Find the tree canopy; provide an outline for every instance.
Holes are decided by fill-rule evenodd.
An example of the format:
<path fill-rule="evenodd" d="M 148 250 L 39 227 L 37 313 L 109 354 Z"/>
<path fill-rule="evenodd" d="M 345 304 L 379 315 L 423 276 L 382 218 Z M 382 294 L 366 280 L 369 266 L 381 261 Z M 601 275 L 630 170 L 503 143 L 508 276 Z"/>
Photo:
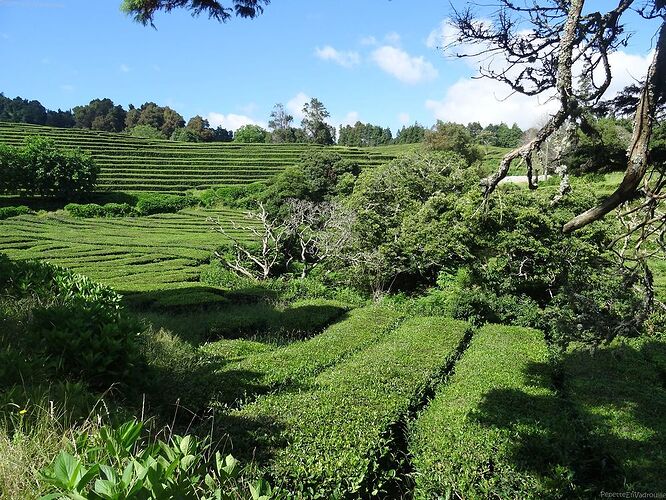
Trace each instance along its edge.
<path fill-rule="evenodd" d="M 269 4 L 271 0 L 231 0 L 223 3 L 217 0 L 124 0 L 120 8 L 137 21 L 145 25 L 149 24 L 153 25 L 155 14 L 159 11 L 169 12 L 175 9 L 182 8 L 189 10 L 194 15 L 207 14 L 211 18 L 224 23 L 234 15 L 243 18 L 254 18 L 263 13 L 264 6 Z"/>

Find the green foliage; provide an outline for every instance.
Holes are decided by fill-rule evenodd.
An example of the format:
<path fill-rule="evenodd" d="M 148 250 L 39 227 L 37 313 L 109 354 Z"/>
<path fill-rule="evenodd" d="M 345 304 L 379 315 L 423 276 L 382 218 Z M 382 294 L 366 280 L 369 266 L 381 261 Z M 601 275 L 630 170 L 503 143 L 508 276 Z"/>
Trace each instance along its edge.
<path fill-rule="evenodd" d="M 150 125 L 136 125 L 130 129 L 129 132 L 131 136 L 136 137 L 151 139 L 165 139 L 165 137 L 161 131 L 154 127 Z"/>
<path fill-rule="evenodd" d="M 241 127 L 234 132 L 234 142 L 245 143 L 264 143 L 268 141 L 269 136 L 267 131 L 258 125 L 248 124 Z"/>
<path fill-rule="evenodd" d="M 462 125 L 448 122 L 446 124 L 439 119 L 432 130 L 426 132 L 424 142 L 427 148 L 433 151 L 451 151 L 458 154 L 464 158 L 469 165 L 479 161 L 483 158 L 483 153 L 479 147 L 475 144 L 472 136 L 466 128 Z"/>
<path fill-rule="evenodd" d="M 190 196 L 168 195 L 153 193 L 153 194 L 141 196 L 136 205 L 136 211 L 141 215 L 149 215 L 161 213 L 172 213 L 177 212 L 187 207 L 194 206 L 197 202 L 196 198 Z"/>
<path fill-rule="evenodd" d="M 412 144 L 419 143 L 423 142 L 426 132 L 426 128 L 416 122 L 414 125 L 408 126 L 403 126 L 398 132 L 393 142 L 396 144 Z"/>
<path fill-rule="evenodd" d="M 329 498 L 341 496 L 368 497 L 386 492 L 386 484 L 397 470 L 380 468 L 379 463 L 395 463 L 398 468 L 401 458 L 395 451 L 391 430 L 402 423 L 409 413 L 413 402 L 418 401 L 431 382 L 438 381 L 441 368 L 455 358 L 459 346 L 468 329 L 465 323 L 440 318 L 430 317 L 409 320 L 377 344 L 323 372 L 299 391 L 268 395 L 231 414 L 240 434 L 235 441 L 241 447 L 249 445 L 241 439 L 245 430 L 253 439 L 253 446 L 244 449 L 249 451 L 256 446 L 259 459 L 267 461 L 266 469 L 290 495 L 314 498 Z M 243 422 L 252 422 L 253 429 L 243 429 Z"/>
<path fill-rule="evenodd" d="M 254 500 L 275 498 L 269 485 L 263 480 L 251 484 L 241 480 L 239 462 L 230 455 L 224 456 L 218 451 L 213 453 L 209 441 L 197 439 L 194 435 L 171 435 L 168 440 L 147 441 L 141 437 L 143 424 L 136 421 L 129 421 L 119 426 L 103 426 L 93 432 L 81 432 L 75 437 L 76 446 L 75 455 L 63 450 L 42 474 L 49 487 L 49 492 L 43 499 L 55 499 L 64 497 L 80 499 L 104 499 L 108 500 L 164 498 L 207 498 L 221 500 L 245 498 Z"/>
<path fill-rule="evenodd" d="M 375 252 L 377 261 L 375 265 L 365 267 L 354 264 L 349 269 L 349 278 L 359 286 L 367 288 L 369 280 L 378 279 L 388 287 L 392 283 L 398 286 L 414 280 L 434 280 L 442 266 L 451 266 L 465 261 L 468 251 L 465 242 L 474 236 L 458 226 L 460 214 L 454 209 L 457 205 L 470 206 L 475 202 L 460 196 L 478 182 L 478 175 L 471 169 L 467 168 L 463 159 L 455 153 L 417 153 L 402 156 L 383 166 L 362 172 L 349 199 L 350 206 L 357 214 L 356 232 L 357 248 L 350 251 Z M 400 274 L 402 280 L 395 281 Z"/>
<path fill-rule="evenodd" d="M 301 156 L 297 164 L 278 175 L 258 197 L 264 204 L 268 213 L 284 216 L 288 207 L 286 201 L 291 198 L 318 202 L 331 200 L 339 195 L 349 194 L 360 171 L 360 166 L 357 162 L 348 160 L 336 152 L 328 151 L 315 151 Z"/>
<path fill-rule="evenodd" d="M 300 144 L 252 144 L 221 142 L 231 140 L 231 134 L 223 129 L 211 129 L 213 142 L 193 143 L 170 141 L 157 142 L 124 134 L 93 132 L 83 129 L 64 129 L 0 122 L 0 143 L 16 146 L 21 145 L 28 136 L 39 134 L 51 138 L 61 147 L 70 147 L 75 144 L 91 156 L 100 169 L 96 186 L 100 191 L 157 191 L 175 193 L 195 189 L 200 190 L 222 185 L 242 185 L 258 181 L 265 182 L 296 163 L 303 154 L 321 148 L 315 145 L 307 144 L 305 138 L 293 138 Z M 377 166 L 393 158 L 396 152 L 390 150 L 374 151 L 343 148 L 335 148 L 336 152 L 348 160 L 365 167 Z M 178 133 L 190 134 L 189 129 L 180 128 Z M 197 137 L 191 136 L 192 142 L 199 141 Z"/>
<path fill-rule="evenodd" d="M 125 128 L 126 112 L 120 105 L 115 105 L 111 99 L 92 99 L 89 104 L 75 107 L 72 110 L 76 127 L 113 132 L 120 132 Z"/>
<path fill-rule="evenodd" d="M 588 117 L 589 127 L 582 131 L 578 131 L 577 142 L 573 147 L 571 151 L 567 153 L 566 164 L 571 166 L 571 171 L 577 173 L 588 173 L 617 171 L 626 169 L 627 157 L 627 150 L 631 137 L 631 122 L 627 120 L 619 120 L 612 118 L 596 118 Z"/>
<path fill-rule="evenodd" d="M 303 110 L 304 117 L 301 123 L 302 128 L 307 138 L 308 142 L 321 145 L 332 145 L 335 141 L 335 128 L 324 121 L 331 116 L 322 102 L 316 98 L 312 98 L 309 102 L 305 103 Z"/>
<path fill-rule="evenodd" d="M 186 125 L 183 118 L 179 113 L 168 107 L 162 107 L 152 102 L 148 102 L 143 104 L 140 108 L 135 108 L 131 105 L 124 121 L 124 126 L 134 135 L 133 131 L 137 130 L 137 137 L 160 138 L 167 138 L 171 137 L 174 131 Z M 159 131 L 159 135 L 156 137 L 155 131 Z M 138 131 L 135 127 L 140 127 Z"/>
<path fill-rule="evenodd" d="M 13 262 L 3 259 L 0 264 L 3 274 L 0 289 L 9 296 L 33 301 L 24 338 L 18 339 L 18 348 L 43 365 L 50 379 L 65 375 L 104 389 L 115 383 L 127 380 L 137 360 L 135 339 L 141 328 L 136 322 L 126 317 L 121 311 L 119 295 L 109 288 L 98 284 L 85 277 L 48 264 Z M 23 373 L 22 377 L 29 379 L 32 373 Z"/>
<path fill-rule="evenodd" d="M 74 217 L 86 218 L 103 217 L 124 217 L 134 215 L 134 209 L 129 203 L 108 203 L 104 205 L 99 205 L 94 203 L 86 204 L 82 204 L 70 203 L 65 206 L 65 210 Z"/>
<path fill-rule="evenodd" d="M 568 419 L 565 405 L 551 386 L 553 371 L 549 364 L 546 345 L 540 332 L 521 328 L 488 325 L 476 333 L 449 381 L 439 389 L 434 400 L 413 425 L 409 447 L 416 473 L 415 498 L 527 498 L 575 497 L 570 484 L 572 476 L 571 463 L 576 441 L 575 428 Z"/>
<path fill-rule="evenodd" d="M 67 199 L 87 193 L 94 189 L 99 169 L 90 157 L 79 151 L 58 148 L 53 140 L 36 136 L 26 140 L 24 146 L 20 148 L 0 145 L 0 192 L 4 193 L 49 196 L 61 197 Z"/>
<path fill-rule="evenodd" d="M 358 121 L 353 126 L 349 125 L 344 126 L 340 126 L 340 131 L 338 141 L 338 145 L 345 146 L 359 147 L 387 145 L 392 143 L 392 134 L 390 128 L 383 128 L 379 126 L 370 124 L 364 124 Z"/>
<path fill-rule="evenodd" d="M 24 205 L 14 206 L 0 207 L 0 221 L 8 218 L 32 213 L 32 210 L 28 207 Z"/>
<path fill-rule="evenodd" d="M 259 196 L 266 188 L 266 184 L 262 182 L 254 182 L 246 185 L 233 185 L 216 187 L 205 191 L 199 195 L 200 204 L 206 207 L 211 207 L 220 204 L 233 208 L 242 208 L 246 209 L 255 208 Z"/>

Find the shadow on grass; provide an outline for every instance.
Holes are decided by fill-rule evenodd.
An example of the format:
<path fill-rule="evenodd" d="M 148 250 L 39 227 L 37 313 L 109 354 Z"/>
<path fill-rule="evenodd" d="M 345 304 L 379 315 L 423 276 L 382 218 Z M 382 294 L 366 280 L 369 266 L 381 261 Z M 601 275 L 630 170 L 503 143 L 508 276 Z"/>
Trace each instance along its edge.
<path fill-rule="evenodd" d="M 654 342 L 635 349 L 627 345 L 616 345 L 599 350 L 593 356 L 587 351 L 573 351 L 565 356 L 562 363 L 564 385 L 553 396 L 528 394 L 518 389 L 497 389 L 489 391 L 472 417 L 484 427 L 508 430 L 512 439 L 503 460 L 509 460 L 512 467 L 527 474 L 540 476 L 570 497 L 584 497 L 606 491 L 666 491 L 666 393 L 663 367 L 654 361 L 666 360 L 666 344 Z M 552 368 L 547 364 L 531 364 L 525 372 L 525 380 L 529 385 L 551 389 L 558 384 L 552 375 Z M 489 471 L 493 470 L 494 457 L 490 457 Z"/>
<path fill-rule="evenodd" d="M 41 210 L 52 211 L 62 209 L 69 203 L 96 203 L 102 205 L 108 203 L 127 203 L 134 206 L 138 200 L 137 196 L 122 192 L 96 192 L 82 195 L 78 197 L 70 199 L 65 199 L 57 197 L 16 195 L 12 196 L 0 196 L 0 207 L 25 205 L 31 209 L 37 211 Z"/>
<path fill-rule="evenodd" d="M 306 304 L 283 308 L 264 302 L 249 304 L 227 304 L 220 302 L 207 308 L 193 307 L 175 312 L 171 311 L 167 312 L 157 310 L 137 311 L 138 315 L 155 329 L 164 329 L 172 332 L 192 345 L 196 346 L 208 341 L 223 339 L 244 339 L 280 345 L 309 338 L 319 333 L 331 324 L 343 318 L 348 309 L 340 305 L 324 303 Z"/>

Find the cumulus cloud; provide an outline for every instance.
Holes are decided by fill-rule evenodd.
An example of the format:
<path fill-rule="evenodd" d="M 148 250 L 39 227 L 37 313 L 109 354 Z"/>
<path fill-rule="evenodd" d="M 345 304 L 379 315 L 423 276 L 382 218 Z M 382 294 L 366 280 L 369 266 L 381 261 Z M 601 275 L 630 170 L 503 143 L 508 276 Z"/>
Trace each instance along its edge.
<path fill-rule="evenodd" d="M 357 52 L 349 51 L 340 51 L 329 45 L 327 45 L 322 48 L 317 47 L 315 50 L 315 55 L 320 59 L 327 61 L 331 61 L 341 66 L 349 68 L 360 64 L 360 56 Z"/>
<path fill-rule="evenodd" d="M 478 121 L 484 126 L 493 123 L 505 122 L 510 125 L 515 122 L 522 128 L 527 128 L 542 120 L 548 114 L 557 110 L 557 102 L 515 94 L 509 97 L 510 92 L 506 86 L 499 82 L 488 79 L 469 79 L 459 80 L 448 88 L 442 100 L 427 100 L 425 106 L 432 112 L 435 119 L 456 122 L 465 124 L 471 122 Z"/>
<path fill-rule="evenodd" d="M 423 57 L 410 56 L 407 52 L 393 46 L 385 45 L 373 51 L 372 56 L 373 61 L 384 71 L 401 81 L 408 84 L 414 84 L 433 80 L 439 75 L 434 66 Z"/>
<path fill-rule="evenodd" d="M 294 116 L 295 120 L 299 121 L 303 119 L 304 115 L 303 110 L 304 105 L 312 99 L 308 95 L 303 92 L 300 92 L 288 101 L 285 106 L 290 113 Z"/>
<path fill-rule="evenodd" d="M 401 125 L 407 125 L 411 123 L 411 118 L 409 114 L 410 113 L 402 112 L 398 114 L 398 119 Z"/>
<path fill-rule="evenodd" d="M 264 126 L 262 123 L 258 122 L 247 116 L 230 113 L 225 115 L 220 113 L 210 112 L 206 117 L 211 127 L 215 128 L 219 126 L 228 130 L 232 130 L 234 131 L 245 125 L 251 124 Z"/>
<path fill-rule="evenodd" d="M 427 100 L 425 104 L 436 119 L 464 123 L 478 121 L 482 124 L 505 122 L 511 125 L 514 121 L 522 128 L 527 128 L 543 121 L 544 117 L 555 112 L 558 108 L 558 101 L 548 99 L 548 95 L 530 97 L 519 94 L 512 94 L 507 86 L 495 80 L 464 78 L 459 80 L 446 90 L 442 100 Z M 649 54 L 644 56 L 617 51 L 609 56 L 613 77 L 613 81 L 606 94 L 606 98 L 611 98 L 626 86 L 644 77 L 653 55 Z"/>

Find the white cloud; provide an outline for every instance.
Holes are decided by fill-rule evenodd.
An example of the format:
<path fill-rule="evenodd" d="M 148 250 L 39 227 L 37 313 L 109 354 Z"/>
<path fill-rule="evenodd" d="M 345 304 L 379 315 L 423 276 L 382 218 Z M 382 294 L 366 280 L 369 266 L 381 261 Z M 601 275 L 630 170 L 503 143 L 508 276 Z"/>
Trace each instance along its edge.
<path fill-rule="evenodd" d="M 63 84 L 61 85 L 60 86 L 61 90 L 62 90 L 66 92 L 72 92 L 75 88 L 73 85 L 69 84 Z"/>
<path fill-rule="evenodd" d="M 373 36 L 366 36 L 362 38 L 361 37 L 360 44 L 368 46 L 377 45 L 378 43 L 377 39 Z"/>
<path fill-rule="evenodd" d="M 125 64 L 121 64 L 120 66 L 120 70 L 125 73 L 126 73 L 130 72 L 130 68 L 129 66 Z"/>
<path fill-rule="evenodd" d="M 448 88 L 442 100 L 426 100 L 426 108 L 431 110 L 435 119 L 456 122 L 465 124 L 470 122 L 479 121 L 484 127 L 490 123 L 497 123 L 504 122 L 510 125 L 515 122 L 522 128 L 529 128 L 542 120 L 544 116 L 557 110 L 557 102 L 547 100 L 544 96 L 542 99 L 515 94 L 509 97 L 510 91 L 503 83 L 488 79 L 474 79 L 468 78 L 459 80 Z"/>
<path fill-rule="evenodd" d="M 331 61 L 344 67 L 350 68 L 359 64 L 360 64 L 360 56 L 357 52 L 349 51 L 339 51 L 331 46 L 327 45 L 322 48 L 317 47 L 315 50 L 315 55 L 320 59 L 327 61 Z"/>
<path fill-rule="evenodd" d="M 609 61 L 611 68 L 613 79 L 606 94 L 609 99 L 614 96 L 626 86 L 637 83 L 637 80 L 644 80 L 649 66 L 653 57 L 654 52 L 652 51 L 644 56 L 633 54 L 629 54 L 622 51 L 618 51 L 609 55 Z"/>
<path fill-rule="evenodd" d="M 372 57 L 375 62 L 381 69 L 405 83 L 414 84 L 433 80 L 438 77 L 438 72 L 430 62 L 426 61 L 424 57 L 410 56 L 407 52 L 395 47 L 386 45 L 377 49 L 372 53 Z"/>
<path fill-rule="evenodd" d="M 297 122 L 299 122 L 304 118 L 303 108 L 306 103 L 310 101 L 311 97 L 303 92 L 299 92 L 299 93 L 287 102 L 285 106 L 287 109 L 294 117 Z"/>
<path fill-rule="evenodd" d="M 239 107 L 240 110 L 243 114 L 250 115 L 254 114 L 257 109 L 258 109 L 258 105 L 254 102 L 250 102 L 247 104 Z"/>
<path fill-rule="evenodd" d="M 230 113 L 226 115 L 214 112 L 210 112 L 206 117 L 211 127 L 215 128 L 219 126 L 228 130 L 236 130 L 245 125 L 252 124 L 259 125 L 265 128 L 264 124 L 258 122 L 247 116 Z"/>
<path fill-rule="evenodd" d="M 391 32 L 386 35 L 385 36 L 384 38 L 386 42 L 392 45 L 396 45 L 400 44 L 401 38 L 401 36 L 396 32 Z"/>
<path fill-rule="evenodd" d="M 411 123 L 411 118 L 409 114 L 410 113 L 402 112 L 398 114 L 398 119 L 401 125 L 407 125 Z"/>

